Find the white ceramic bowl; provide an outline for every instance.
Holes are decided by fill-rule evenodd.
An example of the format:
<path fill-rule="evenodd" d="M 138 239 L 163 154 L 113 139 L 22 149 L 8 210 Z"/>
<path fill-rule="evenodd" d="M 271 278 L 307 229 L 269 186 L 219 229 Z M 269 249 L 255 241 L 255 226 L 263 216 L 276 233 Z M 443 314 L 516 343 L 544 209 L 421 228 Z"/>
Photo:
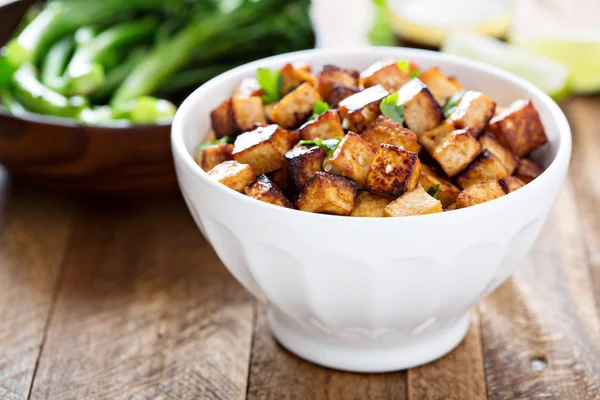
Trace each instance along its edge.
<path fill-rule="evenodd" d="M 180 107 L 173 124 L 172 145 L 181 190 L 197 224 L 232 274 L 255 296 L 269 303 L 268 321 L 276 337 L 282 345 L 303 358 L 330 367 L 352 371 L 375 372 L 403 369 L 431 361 L 450 351 L 464 338 L 469 326 L 469 308 L 481 297 L 491 292 L 513 272 L 532 246 L 564 182 L 571 152 L 570 128 L 564 114 L 548 96 L 524 80 L 488 65 L 434 52 L 399 48 L 362 48 L 347 50 L 320 49 L 286 54 L 247 64 L 215 78 L 195 91 Z M 258 67 L 277 68 L 288 62 L 305 61 L 318 71 L 325 63 L 362 70 L 375 61 L 389 58 L 413 60 L 424 68 L 439 66 L 447 75 L 456 75 L 466 87 L 485 92 L 503 106 L 519 98 L 530 98 L 539 112 L 550 141 L 534 156 L 548 168 L 535 181 L 512 194 L 478 206 L 440 214 L 399 218 L 356 218 L 314 214 L 278 207 L 251 199 L 212 180 L 194 162 L 192 153 L 210 127 L 209 112 L 230 95 L 242 78 L 254 76 Z"/>

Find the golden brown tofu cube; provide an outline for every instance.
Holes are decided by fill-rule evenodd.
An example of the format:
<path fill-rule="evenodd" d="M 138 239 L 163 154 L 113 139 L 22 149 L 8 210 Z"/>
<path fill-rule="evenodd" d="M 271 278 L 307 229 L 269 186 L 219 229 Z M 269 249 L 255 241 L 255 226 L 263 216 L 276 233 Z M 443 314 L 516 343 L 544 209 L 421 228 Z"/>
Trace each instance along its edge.
<path fill-rule="evenodd" d="M 495 134 L 499 141 L 505 146 L 509 148 L 514 155 L 521 157 L 526 155 L 543 144 L 547 142 L 547 136 L 536 109 L 529 100 L 518 100 L 513 103 L 502 113 L 496 116 L 490 121 L 488 129 Z"/>
<path fill-rule="evenodd" d="M 443 119 L 443 111 L 433 96 L 422 81 L 418 79 L 413 79 L 398 90 L 398 104 L 404 104 L 404 120 L 407 127 L 417 134 L 429 131 L 440 125 Z"/>
<path fill-rule="evenodd" d="M 489 180 L 484 182 L 471 186 L 461 192 L 458 196 L 456 204 L 457 209 L 468 207 L 484 203 L 496 199 L 505 195 L 505 193 L 497 180 Z"/>
<path fill-rule="evenodd" d="M 345 177 L 355 181 L 359 189 L 363 188 L 365 180 L 375 153 L 371 145 L 355 133 L 351 132 L 344 136 L 334 151 L 326 157 L 323 163 L 323 170 L 329 173 Z"/>
<path fill-rule="evenodd" d="M 272 118 L 272 113 L 273 109 L 277 103 L 272 103 L 270 104 L 264 104 L 263 106 L 265 118 L 268 123 L 274 123 L 273 119 Z"/>
<path fill-rule="evenodd" d="M 248 186 L 257 178 L 251 166 L 247 164 L 238 163 L 238 162 L 234 160 L 229 161 L 225 161 L 211 169 L 208 174 L 211 178 L 216 180 L 228 187 L 241 193 L 243 193 Z"/>
<path fill-rule="evenodd" d="M 324 149 L 318 146 L 309 147 L 303 146 L 298 146 L 287 152 L 285 156 L 289 165 L 289 172 L 292 180 L 298 191 L 302 190 L 308 180 L 317 172 L 322 170 L 323 164 L 326 154 Z"/>
<path fill-rule="evenodd" d="M 366 177 L 365 186 L 366 190 L 378 194 L 394 198 L 398 197 L 407 191 L 414 189 L 417 185 L 419 180 L 421 169 L 421 164 L 417 154 L 396 146 L 385 144 L 381 144 L 372 162 Z"/>
<path fill-rule="evenodd" d="M 380 144 L 390 144 L 401 147 L 409 151 L 416 153 L 420 152 L 420 146 L 417 141 L 417 137 L 415 133 L 403 127 L 403 125 L 394 120 L 383 115 L 381 115 L 368 125 L 366 129 L 362 132 L 361 137 L 375 148 L 379 148 Z"/>
<path fill-rule="evenodd" d="M 210 113 L 212 128 L 218 138 L 221 138 L 225 136 L 235 137 L 239 132 L 238 126 L 236 124 L 232 106 L 232 100 L 228 99 L 223 102 L 215 109 Z"/>
<path fill-rule="evenodd" d="M 444 106 L 449 98 L 456 92 L 459 90 L 454 83 L 447 78 L 437 67 L 433 67 L 418 77 L 425 84 L 440 106 Z"/>
<path fill-rule="evenodd" d="M 217 165 L 225 161 L 231 160 L 232 158 L 233 145 L 225 143 L 215 145 L 199 149 L 196 153 L 195 158 L 196 163 L 205 171 L 209 171 Z"/>
<path fill-rule="evenodd" d="M 351 87 L 340 85 L 334 85 L 330 94 L 326 99 L 331 108 L 337 108 L 340 102 L 353 95 L 360 92 L 360 89 L 357 87 Z"/>
<path fill-rule="evenodd" d="M 334 86 L 339 85 L 343 87 L 348 87 L 352 88 L 358 86 L 359 71 L 350 69 L 346 69 L 331 65 L 325 65 L 318 77 L 318 89 L 323 99 L 328 99 L 332 92 Z"/>
<path fill-rule="evenodd" d="M 437 145 L 447 134 L 456 130 L 451 122 L 444 120 L 440 125 L 433 129 L 429 131 L 422 133 L 417 136 L 418 142 L 429 154 L 433 154 Z"/>
<path fill-rule="evenodd" d="M 285 159 L 285 165 L 281 168 L 265 175 L 276 185 L 280 188 L 284 195 L 289 199 L 294 199 L 296 195 L 296 188 L 293 181 L 289 171 L 289 163 Z"/>
<path fill-rule="evenodd" d="M 462 97 L 457 107 L 448 118 L 454 124 L 457 129 L 469 128 L 472 135 L 478 137 L 486 127 L 494 115 L 496 103 L 486 95 L 482 93 L 474 91 L 467 91 Z"/>
<path fill-rule="evenodd" d="M 423 215 L 443 212 L 442 203 L 430 195 L 421 187 L 418 187 L 405 193 L 397 199 L 388 204 L 385 208 L 384 213 L 386 217 L 399 217 L 408 216 Z"/>
<path fill-rule="evenodd" d="M 468 129 L 462 129 L 453 131 L 443 136 L 434 148 L 432 156 L 440 165 L 444 171 L 449 177 L 453 177 L 468 167 L 468 166 L 482 151 L 480 143 L 470 133 Z"/>
<path fill-rule="evenodd" d="M 319 171 L 315 173 L 311 179 L 307 182 L 302 191 L 296 204 L 300 210 L 309 212 L 342 215 L 346 216 L 351 214 L 353 210 L 356 193 L 356 186 L 354 182 L 345 178 Z"/>
<path fill-rule="evenodd" d="M 339 109 L 342 120 L 342 128 L 358 133 L 361 133 L 371 121 L 375 120 L 381 113 L 379 106 L 382 99 L 390 95 L 382 86 L 378 85 L 364 90 L 345 99 L 339 103 Z"/>
<path fill-rule="evenodd" d="M 256 124 L 266 124 L 265 114 L 261 98 L 256 96 L 250 97 L 232 97 L 232 103 L 233 113 L 239 132 L 245 132 L 254 128 Z"/>
<path fill-rule="evenodd" d="M 392 200 L 388 197 L 382 196 L 365 191 L 360 191 L 355 200 L 354 209 L 352 212 L 351 216 L 358 217 L 384 217 L 384 209 Z"/>
<path fill-rule="evenodd" d="M 245 189 L 245 194 L 248 196 L 267 203 L 287 208 L 294 208 L 290 201 L 286 198 L 280 189 L 265 175 L 260 175 L 252 185 Z"/>
<path fill-rule="evenodd" d="M 494 135 L 489 132 L 484 132 L 478 139 L 483 149 L 488 151 L 497 157 L 502 163 L 506 169 L 509 175 L 513 173 L 517 166 L 518 162 L 517 158 L 512 154 L 510 150 L 503 146 L 497 139 Z"/>
<path fill-rule="evenodd" d="M 256 96 L 260 97 L 264 95 L 264 93 L 259 84 L 256 78 L 243 78 L 239 86 L 234 90 L 233 97 L 247 97 Z"/>
<path fill-rule="evenodd" d="M 313 120 L 307 122 L 299 128 L 300 137 L 304 140 L 313 140 L 318 138 L 323 140 L 336 138 L 340 138 L 344 136 L 344 131 L 341 124 L 341 120 L 337 111 L 335 110 L 328 110 Z"/>
<path fill-rule="evenodd" d="M 277 170 L 285 166 L 285 160 L 284 155 L 290 149 L 299 141 L 299 134 L 288 131 L 276 125 L 267 125 L 242 134 L 237 137 L 234 144 L 234 148 L 232 153 L 233 159 L 241 163 L 250 164 L 256 174 L 260 175 Z"/>
<path fill-rule="evenodd" d="M 273 108 L 271 115 L 272 120 L 284 128 L 289 129 L 294 129 L 299 127 L 306 119 L 312 115 L 314 106 L 321 98 L 318 92 L 314 87 L 307 83 L 304 83 L 282 98 Z"/>
<path fill-rule="evenodd" d="M 524 182 L 523 182 L 518 178 L 514 176 L 507 176 L 499 180 L 499 183 L 502 188 L 506 194 L 508 194 L 517 190 L 526 185 L 525 184 Z"/>
<path fill-rule="evenodd" d="M 310 66 L 304 64 L 298 65 L 293 65 L 288 63 L 281 68 L 282 90 L 281 96 L 284 96 L 298 87 L 305 82 L 314 87 L 316 87 L 316 78 L 311 72 Z"/>
<path fill-rule="evenodd" d="M 451 204 L 455 202 L 457 197 L 461 190 L 456 186 L 440 173 L 439 173 L 429 166 L 422 164 L 421 175 L 419 181 L 420 184 L 426 192 L 433 193 L 437 192 L 436 198 L 441 202 L 443 207 L 447 207 Z"/>
<path fill-rule="evenodd" d="M 535 162 L 529 159 L 521 159 L 514 173 L 514 175 L 526 184 L 530 183 L 532 181 L 539 176 L 543 172 L 543 168 L 541 167 Z"/>
<path fill-rule="evenodd" d="M 364 71 L 360 75 L 359 83 L 361 87 L 367 88 L 378 85 L 383 86 L 387 91 L 392 92 L 398 90 L 405 84 L 411 80 L 410 75 L 399 67 L 397 61 L 385 61 L 381 62 L 377 62 L 369 67 Z"/>
<path fill-rule="evenodd" d="M 456 202 L 451 204 L 445 208 L 445 211 L 451 211 L 456 209 Z"/>
<path fill-rule="evenodd" d="M 500 160 L 493 154 L 486 150 L 480 155 L 462 172 L 458 175 L 456 179 L 461 188 L 465 189 L 468 187 L 491 179 L 498 180 L 508 175 L 508 172 Z"/>

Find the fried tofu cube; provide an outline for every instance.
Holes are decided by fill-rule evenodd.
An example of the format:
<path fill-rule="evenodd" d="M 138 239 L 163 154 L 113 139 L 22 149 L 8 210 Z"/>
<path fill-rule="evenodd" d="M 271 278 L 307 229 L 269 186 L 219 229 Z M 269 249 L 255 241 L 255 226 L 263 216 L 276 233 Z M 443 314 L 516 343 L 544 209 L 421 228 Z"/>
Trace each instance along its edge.
<path fill-rule="evenodd" d="M 326 154 L 324 149 L 318 146 L 309 147 L 303 146 L 298 146 L 287 152 L 285 156 L 288 162 L 290 176 L 297 190 L 301 191 L 307 182 L 317 172 L 322 170 L 324 161 Z"/>
<path fill-rule="evenodd" d="M 294 129 L 299 127 L 306 119 L 312 115 L 315 104 L 322 99 L 316 89 L 308 83 L 304 83 L 282 98 L 273 108 L 271 115 L 272 120 L 284 128 L 289 129 Z"/>
<path fill-rule="evenodd" d="M 435 192 L 438 187 L 436 198 L 441 202 L 443 207 L 447 207 L 456 201 L 456 199 L 461 190 L 448 179 L 433 169 L 432 167 L 422 164 L 421 174 L 419 182 L 423 189 L 429 193 L 431 192 Z"/>
<path fill-rule="evenodd" d="M 468 187 L 491 179 L 498 180 L 508 175 L 509 175 L 506 169 L 500 160 L 489 151 L 485 150 L 482 154 L 477 157 L 466 169 L 457 176 L 456 180 L 460 187 L 464 189 L 468 188 Z"/>
<path fill-rule="evenodd" d="M 362 132 L 361 137 L 366 141 L 370 143 L 374 148 L 378 148 L 382 144 L 390 144 L 401 147 L 407 150 L 415 153 L 419 153 L 421 147 L 418 143 L 416 134 L 408 129 L 404 128 L 403 125 L 396 121 L 383 115 L 381 115 L 368 125 L 366 129 Z"/>
<path fill-rule="evenodd" d="M 440 106 L 444 106 L 449 98 L 456 92 L 459 90 L 455 84 L 451 81 L 436 67 L 433 67 L 418 77 L 427 87 Z"/>
<path fill-rule="evenodd" d="M 346 69 L 331 65 L 325 65 L 318 77 L 318 81 L 317 88 L 323 99 L 328 99 L 332 92 L 335 85 L 339 85 L 343 87 L 349 87 L 351 88 L 358 87 L 359 72 L 352 69 Z"/>
<path fill-rule="evenodd" d="M 339 103 L 339 109 L 342 120 L 342 128 L 358 133 L 361 133 L 371 121 L 375 120 L 381 113 L 379 106 L 382 99 L 390 95 L 382 86 L 378 85 L 364 90 L 353 95 L 345 99 Z"/>
<path fill-rule="evenodd" d="M 419 134 L 433 129 L 441 124 L 443 120 L 443 112 L 438 103 L 422 81 L 418 79 L 413 79 L 398 90 L 398 104 L 404 104 L 404 120 L 407 127 L 417 134 Z"/>
<path fill-rule="evenodd" d="M 225 101 L 211 112 L 211 119 L 212 127 L 218 138 L 226 136 L 235 137 L 240 133 L 253 129 L 255 123 L 263 124 L 266 123 L 264 110 L 261 98 L 256 96 L 249 97 L 233 97 Z"/>
<path fill-rule="evenodd" d="M 287 208 L 294 208 L 290 201 L 286 198 L 280 189 L 265 175 L 260 175 L 252 185 L 245 189 L 245 194 L 248 196 L 267 203 Z"/>
<path fill-rule="evenodd" d="M 197 164 L 205 171 L 209 171 L 217 165 L 225 161 L 231 160 L 232 158 L 233 145 L 225 143 L 219 144 L 202 148 L 197 151 L 195 157 L 194 157 Z"/>
<path fill-rule="evenodd" d="M 457 209 L 468 207 L 484 203 L 496 199 L 505 195 L 505 193 L 497 180 L 489 180 L 487 181 L 473 185 L 464 190 L 458 195 L 456 205 Z"/>
<path fill-rule="evenodd" d="M 289 199 L 294 199 L 296 195 L 296 188 L 293 181 L 289 171 L 289 164 L 286 158 L 284 167 L 269 173 L 265 175 L 276 185 L 280 188 L 284 195 Z"/>
<path fill-rule="evenodd" d="M 405 193 L 397 199 L 388 204 L 384 210 L 385 217 L 401 217 L 408 216 L 423 215 L 443 212 L 442 203 L 430 195 L 421 187 L 418 187 Z"/>
<path fill-rule="evenodd" d="M 445 211 L 451 211 L 456 209 L 456 202 L 451 204 L 445 208 Z"/>
<path fill-rule="evenodd" d="M 480 92 L 472 91 L 467 91 L 462 97 L 457 107 L 448 118 L 454 124 L 457 129 L 462 129 L 469 128 L 473 136 L 478 137 L 486 127 L 494 115 L 495 111 L 496 103 L 486 95 Z"/>
<path fill-rule="evenodd" d="M 288 131 L 276 125 L 261 126 L 252 131 L 244 133 L 236 138 L 232 154 L 233 159 L 241 163 L 250 164 L 256 174 L 260 175 L 277 170 L 285 166 L 285 153 L 293 147 L 300 139 L 298 134 L 293 132 Z"/>
<path fill-rule="evenodd" d="M 232 100 L 228 99 L 223 102 L 215 109 L 210 113 L 212 129 L 218 138 L 221 138 L 225 136 L 235 137 L 239 132 L 238 126 L 236 124 L 232 106 Z"/>
<path fill-rule="evenodd" d="M 344 132 L 338 112 L 335 110 L 328 110 L 313 120 L 307 122 L 299 128 L 300 137 L 304 140 L 313 140 L 318 138 L 323 140 L 336 138 L 340 138 L 344 136 Z"/>
<path fill-rule="evenodd" d="M 266 120 L 269 124 L 274 123 L 272 116 L 272 113 L 273 109 L 277 103 L 271 103 L 269 104 L 264 104 L 263 106 L 265 118 Z"/>
<path fill-rule="evenodd" d="M 281 68 L 282 90 L 281 95 L 284 96 L 291 92 L 305 82 L 315 88 L 317 80 L 311 72 L 310 66 L 305 64 L 293 65 L 288 63 Z"/>
<path fill-rule="evenodd" d="M 354 202 L 356 194 L 356 186 L 354 182 L 345 178 L 319 171 L 315 173 L 311 179 L 307 182 L 302 191 L 296 204 L 300 210 L 309 212 L 342 215 L 346 216 L 351 214 L 354 208 Z"/>
<path fill-rule="evenodd" d="M 510 149 L 513 154 L 519 157 L 523 157 L 543 144 L 548 140 L 537 110 L 529 100 L 517 100 L 510 105 L 504 112 L 496 116 L 490 121 L 488 129 L 495 134 L 498 139 L 502 144 Z"/>
<path fill-rule="evenodd" d="M 447 134 L 456 130 L 454 126 L 450 121 L 444 120 L 440 125 L 433 129 L 429 131 L 422 133 L 417 136 L 418 143 L 430 154 L 434 153 L 436 147 L 443 137 L 445 137 Z"/>
<path fill-rule="evenodd" d="M 435 147 L 431 155 L 439 164 L 449 177 L 453 177 L 468 167 L 469 165 L 482 151 L 480 143 L 470 133 L 468 129 L 463 129 L 459 130 L 455 130 L 442 137 Z"/>
<path fill-rule="evenodd" d="M 542 174 L 543 168 L 536 163 L 532 160 L 528 159 L 520 159 L 517 168 L 513 174 L 527 185 L 529 183 Z"/>
<path fill-rule="evenodd" d="M 249 97 L 256 96 L 260 97 L 264 95 L 264 93 L 259 84 L 256 78 L 243 78 L 239 86 L 234 90 L 233 97 Z"/>
<path fill-rule="evenodd" d="M 243 193 L 248 186 L 257 178 L 251 166 L 247 164 L 240 163 L 234 160 L 224 161 L 213 168 L 207 173 L 211 178 L 216 180 L 228 187 L 241 193 Z"/>
<path fill-rule="evenodd" d="M 375 154 L 374 148 L 367 142 L 355 133 L 351 132 L 344 136 L 333 152 L 326 157 L 323 163 L 323 170 L 329 173 L 345 177 L 355 181 L 359 189 L 363 188 L 368 171 Z"/>
<path fill-rule="evenodd" d="M 408 73 L 399 67 L 397 61 L 384 61 L 380 62 L 376 62 L 360 74 L 359 83 L 361 87 L 367 88 L 378 85 L 383 86 L 387 91 L 392 92 L 396 91 L 411 80 L 409 73 Z"/>
<path fill-rule="evenodd" d="M 341 85 L 334 85 L 329 95 L 326 99 L 331 108 L 337 108 L 340 102 L 353 95 L 360 92 L 360 89 L 357 87 L 352 87 Z"/>
<path fill-rule="evenodd" d="M 518 178 L 514 176 L 507 176 L 499 180 L 499 183 L 502 188 L 506 194 L 508 194 L 517 190 L 526 185 L 525 184 L 524 182 L 523 182 Z"/>
<path fill-rule="evenodd" d="M 510 150 L 503 146 L 497 139 L 494 135 L 489 132 L 484 132 L 478 139 L 483 149 L 488 151 L 497 157 L 502 163 L 506 169 L 509 175 L 513 173 L 516 168 L 518 164 L 517 158 L 512 154 Z"/>
<path fill-rule="evenodd" d="M 371 192 L 389 197 L 396 198 L 404 193 L 413 189 L 417 186 L 419 180 L 421 169 L 421 164 L 417 154 L 406 150 L 397 146 L 386 144 L 381 144 L 369 168 L 365 183 L 365 189 Z"/>
<path fill-rule="evenodd" d="M 359 192 L 355 200 L 354 209 L 352 212 L 351 216 L 358 217 L 384 217 L 384 209 L 392 200 L 388 197 L 382 196 L 365 191 L 359 191 Z"/>

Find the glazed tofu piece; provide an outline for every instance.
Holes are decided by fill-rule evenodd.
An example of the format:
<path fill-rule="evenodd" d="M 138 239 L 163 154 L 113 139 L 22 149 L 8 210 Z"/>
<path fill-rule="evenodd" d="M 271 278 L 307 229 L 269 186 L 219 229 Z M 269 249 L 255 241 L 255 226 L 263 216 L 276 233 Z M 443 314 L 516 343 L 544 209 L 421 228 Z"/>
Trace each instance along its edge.
<path fill-rule="evenodd" d="M 462 172 L 457 176 L 456 180 L 462 189 L 465 189 L 475 184 L 478 184 L 491 179 L 494 180 L 498 180 L 508 175 L 509 175 L 506 169 L 498 157 L 486 150 L 480 155 Z"/>
<path fill-rule="evenodd" d="M 422 81 L 418 79 L 413 79 L 398 90 L 398 104 L 404 104 L 404 120 L 405 124 L 409 129 L 418 134 L 431 130 L 440 125 L 443 119 L 443 112 L 438 103 Z"/>
<path fill-rule="evenodd" d="M 354 182 L 345 178 L 319 171 L 315 173 L 311 179 L 307 182 L 302 191 L 297 202 L 298 208 L 303 211 L 347 216 L 351 214 L 354 208 L 354 202 L 356 194 L 356 186 Z"/>
<path fill-rule="evenodd" d="M 322 99 L 318 92 L 314 87 L 307 83 L 304 83 L 282 98 L 273 108 L 271 115 L 273 121 L 286 129 L 296 129 L 312 115 L 315 104 Z"/>
<path fill-rule="evenodd" d="M 209 171 L 217 165 L 225 161 L 231 160 L 232 158 L 233 145 L 225 143 L 222 143 L 202 148 L 197 151 L 195 157 L 194 157 L 197 164 L 205 171 Z"/>
<path fill-rule="evenodd" d="M 547 137 L 538 113 L 532 103 L 528 100 L 518 100 L 513 103 L 503 112 L 496 116 L 490 121 L 488 129 L 495 134 L 499 141 L 511 151 L 515 155 L 522 158 L 543 144 L 547 142 Z"/>
<path fill-rule="evenodd" d="M 286 159 L 283 167 L 265 175 L 279 188 L 288 199 L 295 199 L 296 193 L 296 188 L 291 177 L 289 169 L 289 163 Z"/>
<path fill-rule="evenodd" d="M 260 97 L 264 95 L 264 93 L 259 84 L 256 78 L 243 78 L 239 86 L 234 90 L 233 97 L 249 97 L 256 96 Z"/>
<path fill-rule="evenodd" d="M 418 143 L 416 134 L 408 129 L 404 128 L 403 125 L 396 121 L 383 115 L 381 115 L 368 125 L 366 129 L 362 132 L 361 137 L 375 148 L 377 148 L 382 144 L 390 144 L 401 147 L 407 150 L 418 154 L 420 150 L 420 146 Z"/>
<path fill-rule="evenodd" d="M 251 166 L 247 164 L 240 163 L 234 160 L 229 161 L 225 161 L 211 169 L 208 173 L 209 176 L 228 187 L 241 193 L 243 193 L 248 186 L 257 178 Z"/>
<path fill-rule="evenodd" d="M 358 133 L 361 133 L 371 121 L 375 120 L 381 113 L 379 106 L 382 99 L 390 95 L 382 86 L 378 85 L 364 90 L 345 99 L 339 103 L 339 111 L 342 118 L 342 128 Z"/>
<path fill-rule="evenodd" d="M 318 146 L 309 147 L 303 146 L 298 146 L 287 152 L 285 156 L 288 162 L 289 168 L 289 173 L 297 191 L 301 191 L 305 185 L 313 176 L 317 172 L 322 170 L 324 161 L 326 154 L 324 149 Z"/>
<path fill-rule="evenodd" d="M 461 90 L 451 81 L 436 67 L 433 67 L 418 77 L 427 87 L 438 103 L 442 107 L 446 104 L 447 100 L 456 92 Z"/>
<path fill-rule="evenodd" d="M 503 146 L 497 139 L 494 135 L 489 132 L 484 132 L 478 139 L 481 145 L 483 150 L 487 150 L 499 159 L 502 163 L 506 169 L 509 175 L 513 173 L 516 168 L 518 163 L 518 159 L 512 154 L 510 150 Z"/>
<path fill-rule="evenodd" d="M 344 136 L 344 132 L 338 112 L 335 110 L 328 110 L 315 119 L 304 124 L 298 130 L 302 139 L 305 140 L 324 139 L 323 140 L 336 138 L 340 138 Z"/>
<path fill-rule="evenodd" d="M 399 68 L 397 61 L 384 61 L 380 62 L 377 62 L 369 67 L 364 71 L 360 75 L 359 83 L 361 87 L 367 88 L 379 85 L 383 87 L 389 92 L 393 92 L 398 90 L 405 84 L 411 80 L 409 73 Z"/>
<path fill-rule="evenodd" d="M 499 180 L 499 183 L 502 188 L 506 194 L 508 194 L 515 191 L 524 186 L 525 186 L 525 183 L 523 182 L 518 178 L 514 176 L 507 176 Z"/>
<path fill-rule="evenodd" d="M 462 97 L 457 107 L 448 118 L 454 125 L 458 129 L 462 129 L 469 128 L 472 135 L 478 137 L 486 127 L 494 115 L 495 111 L 496 103 L 486 95 L 482 93 L 474 91 L 467 91 Z"/>
<path fill-rule="evenodd" d="M 325 65 L 318 77 L 317 88 L 323 99 L 328 99 L 332 92 L 335 85 L 352 88 L 358 87 L 359 72 L 352 69 L 346 69 L 331 65 Z"/>
<path fill-rule="evenodd" d="M 310 66 L 305 64 L 292 65 L 288 63 L 281 68 L 282 90 L 281 94 L 283 97 L 301 85 L 306 82 L 313 87 L 316 87 L 317 81 L 315 77 L 311 72 Z"/>
<path fill-rule="evenodd" d="M 244 133 L 236 138 L 232 155 L 234 160 L 238 161 L 239 163 L 250 164 L 256 175 L 260 175 L 277 170 L 285 166 L 285 153 L 291 149 L 300 139 L 299 134 L 288 131 L 276 125 L 269 125 L 260 127 L 252 131 Z"/>
<path fill-rule="evenodd" d="M 520 159 L 517 168 L 514 173 L 514 175 L 527 185 L 529 183 L 542 174 L 543 168 L 536 163 L 532 160 L 528 159 Z"/>
<path fill-rule="evenodd" d="M 290 201 L 286 198 L 280 189 L 265 175 L 260 175 L 252 185 L 245 189 L 245 194 L 248 196 L 267 203 L 287 208 L 294 208 Z"/>
<path fill-rule="evenodd" d="M 226 136 L 233 137 L 237 136 L 240 132 L 235 120 L 232 104 L 232 99 L 228 99 L 223 102 L 215 109 L 210 113 L 212 130 L 213 130 L 218 138 L 221 138 Z"/>
<path fill-rule="evenodd" d="M 480 143 L 471 135 L 468 129 L 462 129 L 453 131 L 444 135 L 434 147 L 431 156 L 437 161 L 444 171 L 449 177 L 453 177 L 462 171 L 466 169 L 469 165 L 482 151 Z"/>
<path fill-rule="evenodd" d="M 326 157 L 323 163 L 323 170 L 332 174 L 342 176 L 355 181 L 359 189 L 363 188 L 368 171 L 375 154 L 375 150 L 371 145 L 355 133 L 351 132 L 344 136 L 333 152 Z"/>
<path fill-rule="evenodd" d="M 417 136 L 418 143 L 430 154 L 433 154 L 437 145 L 447 134 L 456 130 L 453 124 L 445 120 L 440 125 L 433 129 L 429 131 L 423 133 Z"/>
<path fill-rule="evenodd" d="M 505 195 L 505 193 L 497 180 L 489 180 L 484 182 L 471 186 L 461 192 L 458 196 L 456 204 L 457 209 L 468 207 L 484 203 L 496 199 Z"/>
<path fill-rule="evenodd" d="M 326 99 L 331 108 L 338 108 L 340 102 L 353 95 L 361 91 L 358 87 L 352 87 L 341 85 L 334 85 L 329 95 Z"/>
<path fill-rule="evenodd" d="M 443 212 L 442 203 L 430 195 L 421 187 L 418 187 L 405 193 L 397 199 L 388 204 L 385 208 L 384 213 L 386 217 L 399 217 L 408 216 L 423 215 Z"/>
<path fill-rule="evenodd" d="M 384 217 L 384 209 L 392 200 L 388 197 L 382 196 L 371 193 L 367 191 L 359 191 L 359 192 L 355 200 L 354 209 L 352 212 L 351 216 L 358 217 Z"/>
<path fill-rule="evenodd" d="M 421 164 L 417 154 L 406 150 L 397 146 L 386 144 L 382 144 L 379 148 L 369 168 L 365 183 L 365 189 L 373 193 L 394 198 L 398 197 L 404 193 L 413 189 L 417 186 L 419 180 L 421 169 Z"/>
<path fill-rule="evenodd" d="M 256 96 L 249 97 L 234 97 L 225 101 L 211 112 L 211 119 L 212 127 L 218 138 L 226 136 L 235 137 L 239 134 L 253 128 L 256 123 L 261 124 L 266 124 L 264 109 L 262 103 L 261 98 Z"/>
<path fill-rule="evenodd" d="M 421 187 L 429 194 L 437 192 L 436 198 L 442 203 L 442 206 L 446 208 L 455 202 L 461 190 L 456 186 L 446 177 L 434 170 L 432 167 L 422 164 L 421 175 L 419 181 Z"/>

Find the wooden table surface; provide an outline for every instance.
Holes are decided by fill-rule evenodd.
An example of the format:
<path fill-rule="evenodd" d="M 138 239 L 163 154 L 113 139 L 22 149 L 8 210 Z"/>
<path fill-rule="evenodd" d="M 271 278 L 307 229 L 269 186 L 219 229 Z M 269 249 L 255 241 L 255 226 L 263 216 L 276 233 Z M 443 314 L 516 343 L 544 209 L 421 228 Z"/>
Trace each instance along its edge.
<path fill-rule="evenodd" d="M 280 348 L 269 334 L 264 317 L 265 309 L 235 281 L 200 234 L 179 197 L 141 202 L 74 199 L 49 194 L 0 172 L 0 399 L 431 399 L 600 399 L 600 178 L 600 97 L 579 97 L 562 104 L 574 131 L 574 150 L 568 181 L 531 253 L 513 277 L 473 309 L 474 320 L 467 338 L 457 349 L 436 362 L 406 371 L 374 375 L 343 373 L 311 365 Z"/>

